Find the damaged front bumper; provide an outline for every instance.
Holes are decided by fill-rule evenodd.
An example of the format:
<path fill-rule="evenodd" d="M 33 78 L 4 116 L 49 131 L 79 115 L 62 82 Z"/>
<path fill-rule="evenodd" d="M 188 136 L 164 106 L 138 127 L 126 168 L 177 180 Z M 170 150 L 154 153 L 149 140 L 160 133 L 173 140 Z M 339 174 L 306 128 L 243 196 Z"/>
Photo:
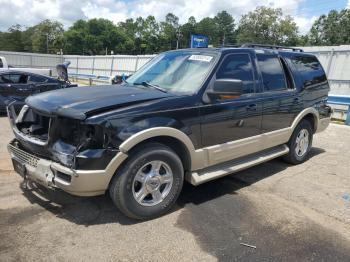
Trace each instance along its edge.
<path fill-rule="evenodd" d="M 114 173 L 123 161 L 127 158 L 126 154 L 119 151 L 104 170 L 77 170 L 71 169 L 51 160 L 41 158 L 26 151 L 21 148 L 16 140 L 14 140 L 8 145 L 8 149 L 14 164 L 15 170 L 23 175 L 27 178 L 36 182 L 48 188 L 59 188 L 73 195 L 84 196 L 94 196 L 104 194 Z M 19 164 L 23 170 L 19 172 L 15 165 Z"/>

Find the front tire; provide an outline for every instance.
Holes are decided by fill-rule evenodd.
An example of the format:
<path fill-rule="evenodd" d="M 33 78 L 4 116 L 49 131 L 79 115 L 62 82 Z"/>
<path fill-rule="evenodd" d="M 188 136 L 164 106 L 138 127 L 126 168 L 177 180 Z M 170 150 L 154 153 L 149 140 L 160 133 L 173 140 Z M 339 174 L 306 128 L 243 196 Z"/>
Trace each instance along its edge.
<path fill-rule="evenodd" d="M 112 180 L 109 189 L 111 198 L 120 211 L 130 218 L 145 220 L 160 216 L 167 212 L 175 203 L 182 189 L 184 177 L 184 172 L 182 163 L 178 155 L 171 149 L 163 144 L 155 143 L 149 143 L 131 152 L 130 157 L 120 171 L 117 171 Z"/>
<path fill-rule="evenodd" d="M 306 120 L 302 120 L 297 126 L 294 131 L 290 139 L 287 144 L 290 150 L 288 154 L 283 157 L 283 159 L 287 162 L 295 165 L 298 164 L 303 163 L 308 157 L 310 150 L 312 146 L 313 134 L 313 130 L 311 125 L 309 121 Z"/>

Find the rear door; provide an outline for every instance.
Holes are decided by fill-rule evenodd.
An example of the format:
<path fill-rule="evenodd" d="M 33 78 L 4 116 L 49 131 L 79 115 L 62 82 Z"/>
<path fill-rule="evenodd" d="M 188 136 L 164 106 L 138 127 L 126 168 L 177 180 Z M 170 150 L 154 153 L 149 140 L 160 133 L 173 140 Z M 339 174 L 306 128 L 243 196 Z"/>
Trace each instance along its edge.
<path fill-rule="evenodd" d="M 300 111 L 302 107 L 302 101 L 296 88 L 285 60 L 277 53 L 257 50 L 256 56 L 259 68 L 263 92 L 262 119 L 262 133 L 265 133 L 285 128 L 291 126 L 296 113 Z"/>
<path fill-rule="evenodd" d="M 43 92 L 57 89 L 61 86 L 59 82 L 52 79 L 50 79 L 44 76 L 33 74 L 29 76 L 28 83 L 34 86 L 35 90 L 35 92 Z"/>
<path fill-rule="evenodd" d="M 9 74 L 1 74 L 0 77 L 0 95 L 5 96 L 7 96 L 9 89 L 9 88 L 11 85 L 12 84 Z"/>
<path fill-rule="evenodd" d="M 33 93 L 33 86 L 28 83 L 28 74 L 24 73 L 10 73 L 8 76 L 9 80 L 10 80 L 6 87 L 6 95 L 22 101 L 23 100 L 28 96 Z"/>
<path fill-rule="evenodd" d="M 9 86 L 11 83 L 11 81 L 8 74 L 1 74 L 0 77 L 0 112 L 6 111 L 5 110 L 5 102 L 7 99 Z"/>

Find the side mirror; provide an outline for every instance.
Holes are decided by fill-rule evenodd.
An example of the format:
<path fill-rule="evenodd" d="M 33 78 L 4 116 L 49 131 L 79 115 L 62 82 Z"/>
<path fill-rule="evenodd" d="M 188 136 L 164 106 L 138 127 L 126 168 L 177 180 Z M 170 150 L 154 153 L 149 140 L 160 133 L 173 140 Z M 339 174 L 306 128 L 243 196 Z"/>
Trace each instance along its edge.
<path fill-rule="evenodd" d="M 242 95 L 243 91 L 242 92 L 243 84 L 242 80 L 234 79 L 216 79 L 214 83 L 214 85 L 213 90 L 207 93 L 210 99 L 217 100 L 231 99 L 236 98 Z"/>

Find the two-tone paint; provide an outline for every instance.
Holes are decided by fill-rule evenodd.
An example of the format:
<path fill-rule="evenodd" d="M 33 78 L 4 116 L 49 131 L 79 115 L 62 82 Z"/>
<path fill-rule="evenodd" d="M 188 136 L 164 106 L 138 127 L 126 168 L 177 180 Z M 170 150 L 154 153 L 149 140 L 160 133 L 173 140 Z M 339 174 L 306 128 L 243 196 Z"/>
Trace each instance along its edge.
<path fill-rule="evenodd" d="M 306 86 L 290 60 L 294 53 L 274 50 L 263 50 L 279 57 L 284 64 L 285 74 L 290 81 L 288 90 L 269 92 L 265 92 L 256 56 L 256 49 L 248 48 L 224 48 L 218 49 L 200 50 L 204 54 L 208 52 L 217 54 L 217 61 L 213 69 L 204 82 L 200 90 L 195 95 L 182 95 L 162 92 L 143 87 L 137 87 L 124 84 L 120 86 L 88 87 L 83 90 L 79 88 L 50 92 L 28 98 L 26 102 L 31 109 L 52 119 L 52 125 L 59 129 L 61 119 L 70 118 L 82 125 L 95 126 L 103 131 L 103 147 L 99 149 L 85 150 L 75 155 L 76 159 L 73 166 L 68 167 L 48 158 L 52 169 L 72 176 L 69 182 L 56 178 L 55 185 L 73 194 L 80 195 L 93 195 L 102 194 L 108 187 L 110 179 L 127 158 L 131 151 L 142 143 L 152 140 L 162 142 L 173 148 L 179 155 L 183 161 L 188 180 L 191 181 L 191 174 L 199 170 L 285 143 L 287 142 L 299 121 L 306 118 L 312 122 L 315 132 L 324 130 L 329 124 L 330 111 L 325 104 L 329 89 L 327 80 L 317 84 Z M 216 102 L 211 102 L 206 93 L 212 86 L 218 68 L 226 55 L 236 53 L 248 54 L 252 62 L 254 73 L 254 92 L 235 99 Z M 49 135 L 49 140 L 41 145 L 25 138 L 15 127 L 15 117 L 10 114 L 17 139 L 23 149 L 37 155 L 50 151 L 50 147 L 55 141 L 54 135 Z"/>

